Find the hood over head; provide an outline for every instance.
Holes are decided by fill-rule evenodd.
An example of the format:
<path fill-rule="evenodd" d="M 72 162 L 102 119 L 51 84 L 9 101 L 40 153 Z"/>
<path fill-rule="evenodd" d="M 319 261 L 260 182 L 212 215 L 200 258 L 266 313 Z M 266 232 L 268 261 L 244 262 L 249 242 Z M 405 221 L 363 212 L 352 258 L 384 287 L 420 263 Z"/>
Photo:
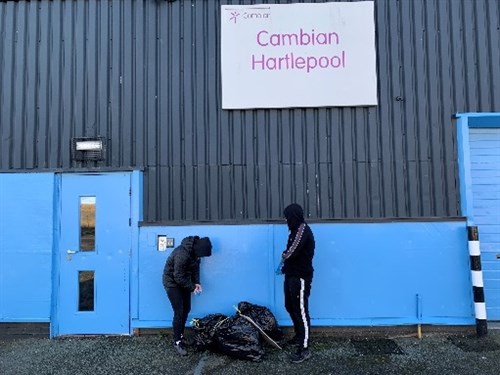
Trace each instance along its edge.
<path fill-rule="evenodd" d="M 199 239 L 199 236 L 188 236 L 184 238 L 183 238 L 181 242 L 181 246 L 188 249 L 192 248 L 193 244 L 194 244 L 195 240 Z"/>
<path fill-rule="evenodd" d="M 206 257 L 211 256 L 212 250 L 212 245 L 210 240 L 208 237 L 204 237 L 200 238 L 198 236 L 193 245 L 194 252 L 197 257 Z"/>
<path fill-rule="evenodd" d="M 284 215 L 287 221 L 288 226 L 290 230 L 297 228 L 301 224 L 305 222 L 304 217 L 304 212 L 302 208 L 299 204 L 293 203 L 286 207 L 284 211 Z"/>

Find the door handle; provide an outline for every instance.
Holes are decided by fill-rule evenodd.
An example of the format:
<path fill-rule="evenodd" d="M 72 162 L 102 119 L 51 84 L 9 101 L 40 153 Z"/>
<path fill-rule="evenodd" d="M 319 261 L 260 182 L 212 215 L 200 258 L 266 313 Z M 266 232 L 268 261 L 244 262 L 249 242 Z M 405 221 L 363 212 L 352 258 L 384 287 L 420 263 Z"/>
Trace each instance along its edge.
<path fill-rule="evenodd" d="M 77 252 L 78 251 L 68 249 L 67 252 L 67 254 L 76 254 Z"/>
<path fill-rule="evenodd" d="M 496 254 L 496 259 L 500 259 L 500 254 Z"/>

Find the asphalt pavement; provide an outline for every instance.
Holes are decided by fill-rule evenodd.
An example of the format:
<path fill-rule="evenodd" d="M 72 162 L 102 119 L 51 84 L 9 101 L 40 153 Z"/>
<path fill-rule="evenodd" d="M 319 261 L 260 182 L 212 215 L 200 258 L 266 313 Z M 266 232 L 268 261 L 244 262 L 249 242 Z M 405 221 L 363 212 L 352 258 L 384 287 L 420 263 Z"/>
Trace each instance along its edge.
<path fill-rule="evenodd" d="M 142 335 L 130 337 L 91 337 L 51 339 L 37 335 L 0 335 L 0 375 L 22 374 L 39 375 L 130 374 L 136 375 L 169 374 L 219 375 L 302 374 L 341 374 L 355 375 L 360 374 L 463 375 L 500 375 L 500 329 L 490 328 L 487 335 L 480 338 L 473 331 L 462 333 L 444 330 L 433 332 L 424 328 L 420 339 L 415 332 L 391 332 L 387 334 L 365 333 L 361 330 L 327 333 L 320 331 L 313 332 L 311 342 L 312 358 L 300 364 L 289 363 L 289 355 L 295 349 L 282 343 L 282 351 L 264 343 L 265 356 L 257 362 L 233 358 L 227 355 L 209 351 L 200 352 L 190 349 L 188 357 L 181 357 L 174 352 L 171 343 L 171 332 Z"/>

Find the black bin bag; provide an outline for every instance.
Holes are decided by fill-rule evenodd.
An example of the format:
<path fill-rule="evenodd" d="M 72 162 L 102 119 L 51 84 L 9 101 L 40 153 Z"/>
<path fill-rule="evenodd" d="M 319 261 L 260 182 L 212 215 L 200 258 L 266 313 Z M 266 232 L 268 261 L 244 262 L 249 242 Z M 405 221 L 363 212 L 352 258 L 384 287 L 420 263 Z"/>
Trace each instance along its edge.
<path fill-rule="evenodd" d="M 221 323 L 223 321 L 229 318 L 223 314 L 211 314 L 199 319 L 193 319 L 192 326 L 194 333 L 194 342 L 195 348 L 199 351 L 210 350 L 214 350 L 215 348 L 214 338 L 216 329 Z"/>
<path fill-rule="evenodd" d="M 232 357 L 245 360 L 260 361 L 264 353 L 262 340 L 258 331 L 254 326 L 242 317 L 235 315 L 221 322 L 215 331 L 215 343 L 217 351 Z"/>
<path fill-rule="evenodd" d="M 237 307 L 239 312 L 250 317 L 256 323 L 261 327 L 264 332 L 274 340 L 277 341 L 281 340 L 283 337 L 283 333 L 277 322 L 277 321 L 273 313 L 266 307 L 255 304 L 249 303 L 251 302 L 241 301 Z"/>

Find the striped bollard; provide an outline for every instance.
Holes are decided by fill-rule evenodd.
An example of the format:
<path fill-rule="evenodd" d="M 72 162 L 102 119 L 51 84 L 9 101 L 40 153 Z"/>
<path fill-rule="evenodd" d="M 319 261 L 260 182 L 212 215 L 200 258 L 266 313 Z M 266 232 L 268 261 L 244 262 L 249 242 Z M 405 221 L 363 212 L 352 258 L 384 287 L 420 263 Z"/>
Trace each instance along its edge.
<path fill-rule="evenodd" d="M 468 236 L 468 245 L 471 267 L 471 273 L 473 288 L 474 303 L 476 322 L 476 331 L 478 336 L 483 336 L 487 334 L 487 319 L 484 292 L 483 276 L 481 266 L 479 239 L 477 226 L 467 226 Z"/>

